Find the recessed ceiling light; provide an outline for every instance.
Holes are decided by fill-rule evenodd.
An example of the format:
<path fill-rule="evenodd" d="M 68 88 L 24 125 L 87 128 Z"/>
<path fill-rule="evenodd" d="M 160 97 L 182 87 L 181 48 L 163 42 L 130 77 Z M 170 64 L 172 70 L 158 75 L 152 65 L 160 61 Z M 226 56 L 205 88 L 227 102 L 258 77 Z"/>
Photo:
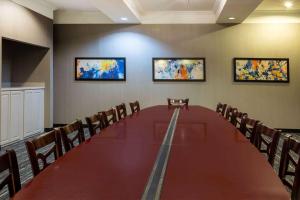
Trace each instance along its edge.
<path fill-rule="evenodd" d="M 231 20 L 235 20 L 237 18 L 234 17 L 230 17 L 227 19 Z"/>
<path fill-rule="evenodd" d="M 129 19 L 126 17 L 121 17 L 120 19 L 123 21 L 127 21 Z"/>
<path fill-rule="evenodd" d="M 291 1 L 286 1 L 284 4 L 284 5 L 286 8 L 290 8 L 293 7 L 293 2 Z"/>

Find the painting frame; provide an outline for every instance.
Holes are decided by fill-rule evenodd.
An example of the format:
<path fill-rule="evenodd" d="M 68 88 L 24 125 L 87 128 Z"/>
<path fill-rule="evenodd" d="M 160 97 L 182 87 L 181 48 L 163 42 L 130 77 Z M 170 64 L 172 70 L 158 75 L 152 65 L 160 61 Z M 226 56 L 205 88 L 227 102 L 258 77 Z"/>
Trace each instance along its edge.
<path fill-rule="evenodd" d="M 233 72 L 234 82 L 254 82 L 271 83 L 289 83 L 290 81 L 290 69 L 289 58 L 254 58 L 240 57 L 237 57 L 233 58 Z M 286 61 L 287 63 L 287 70 L 286 72 L 287 76 L 287 80 L 251 80 L 242 80 L 237 78 L 237 62 L 238 60 L 245 61 L 245 60 L 249 60 L 268 61 L 268 60 L 275 61 Z"/>
<path fill-rule="evenodd" d="M 126 81 L 126 57 L 75 57 L 75 65 L 74 63 L 75 68 L 74 73 L 75 77 L 75 81 L 117 81 L 119 82 Z M 79 78 L 77 76 L 77 61 L 80 60 L 123 60 L 124 62 L 124 78 L 120 79 L 102 79 L 84 78 L 85 79 Z"/>
<path fill-rule="evenodd" d="M 152 78 L 153 82 L 206 82 L 206 58 L 204 57 L 153 57 L 152 60 Z M 194 79 L 190 80 L 184 79 L 159 79 L 155 78 L 155 61 L 157 60 L 202 60 L 203 62 L 203 79 Z"/>

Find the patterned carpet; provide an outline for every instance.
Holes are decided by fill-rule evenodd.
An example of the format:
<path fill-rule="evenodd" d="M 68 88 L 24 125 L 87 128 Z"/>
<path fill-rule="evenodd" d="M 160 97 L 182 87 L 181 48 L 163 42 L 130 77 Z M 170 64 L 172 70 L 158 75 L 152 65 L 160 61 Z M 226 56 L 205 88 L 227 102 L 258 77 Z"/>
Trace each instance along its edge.
<path fill-rule="evenodd" d="M 19 167 L 21 179 L 22 186 L 32 179 L 33 175 L 31 169 L 24 141 L 20 141 L 18 142 L 13 144 L 2 148 L 0 153 L 2 153 L 7 149 L 14 149 L 16 152 L 19 165 Z M 277 151 L 274 167 L 276 172 L 278 173 L 280 157 L 282 145 L 283 141 L 281 137 Z M 4 200 L 9 199 L 7 188 L 5 187 L 0 193 L 0 200 Z M 292 134 L 296 139 L 300 140 L 300 136 L 296 134 Z M 4 172 L 0 174 L 0 180 L 2 180 L 2 177 L 8 172 Z M 86 128 L 85 133 L 86 138 L 90 137 L 89 136 L 88 131 Z M 42 151 L 47 151 L 47 146 L 46 148 L 41 150 Z M 53 161 L 53 157 L 48 159 L 52 159 Z M 27 139 L 28 140 L 31 138 Z"/>
<path fill-rule="evenodd" d="M 30 140 L 38 135 L 35 135 L 22 141 L 19 141 L 11 145 L 6 146 L 2 148 L 1 149 L 1 154 L 4 153 L 6 149 L 14 149 L 16 152 L 18 163 L 19 164 L 20 176 L 22 187 L 29 181 L 31 180 L 33 176 L 29 159 L 25 145 L 25 141 Z M 0 192 L 0 200 L 5 200 L 9 199 L 9 196 L 7 186 L 1 191 Z M 89 129 L 85 129 L 85 137 L 87 140 L 90 136 L 88 130 Z M 52 145 L 48 146 L 47 146 L 39 151 L 40 152 L 44 152 L 48 150 L 51 146 Z M 2 180 L 2 176 L 3 177 L 9 172 L 4 172 L 0 174 L 0 180 Z M 51 162 L 54 160 L 54 156 L 52 155 L 53 156 L 49 156 L 48 161 Z M 63 153 L 65 153 L 64 149 L 63 148 Z"/>

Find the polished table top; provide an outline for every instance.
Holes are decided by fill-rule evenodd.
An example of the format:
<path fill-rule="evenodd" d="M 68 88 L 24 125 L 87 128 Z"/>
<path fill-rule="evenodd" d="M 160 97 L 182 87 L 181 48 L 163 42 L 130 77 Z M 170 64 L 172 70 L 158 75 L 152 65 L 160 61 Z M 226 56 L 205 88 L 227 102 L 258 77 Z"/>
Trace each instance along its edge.
<path fill-rule="evenodd" d="M 166 106 L 155 106 L 144 110 L 117 123 L 102 131 L 102 133 L 93 137 L 69 152 L 52 164 L 25 186 L 13 199 L 118 199 L 141 199 L 145 193 L 145 189 L 155 168 L 160 150 L 164 143 L 168 134 L 170 134 L 171 145 L 167 145 L 170 152 L 164 162 L 167 163 L 164 173 L 162 185 L 159 191 L 160 199 L 210 199 L 215 200 L 222 199 L 261 199 L 284 200 L 290 199 L 289 194 L 266 159 L 235 127 L 211 110 L 198 106 L 190 106 L 188 110 L 184 109 L 170 109 Z M 173 131 L 170 123 L 174 118 Z M 176 110 L 178 114 L 176 120 L 174 116 Z"/>

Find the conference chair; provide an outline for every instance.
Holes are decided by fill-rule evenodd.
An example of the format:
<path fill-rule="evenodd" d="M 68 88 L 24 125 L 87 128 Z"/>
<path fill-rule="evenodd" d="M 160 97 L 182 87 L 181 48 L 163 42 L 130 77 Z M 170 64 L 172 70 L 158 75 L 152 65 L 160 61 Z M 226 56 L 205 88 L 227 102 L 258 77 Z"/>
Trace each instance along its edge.
<path fill-rule="evenodd" d="M 227 107 L 227 104 L 218 103 L 216 108 L 216 112 L 223 116 L 224 117 L 225 116 L 225 112 Z"/>
<path fill-rule="evenodd" d="M 81 120 L 77 120 L 72 123 L 60 128 L 61 132 L 62 139 L 65 151 L 67 152 L 69 151 L 76 146 L 77 143 L 80 144 L 84 142 L 85 141 L 84 130 L 83 125 Z"/>
<path fill-rule="evenodd" d="M 132 114 L 140 111 L 140 106 L 138 101 L 133 102 L 129 103 L 131 110 Z"/>
<path fill-rule="evenodd" d="M 91 137 L 100 132 L 101 130 L 101 129 L 105 128 L 103 115 L 97 114 L 94 115 L 89 117 L 86 117 L 85 119 L 87 123 L 90 135 L 90 137 Z"/>
<path fill-rule="evenodd" d="M 117 117 L 116 110 L 113 108 L 110 109 L 110 110 L 98 113 L 101 115 L 102 113 L 104 120 L 104 126 L 107 127 L 110 125 L 111 125 L 117 122 Z"/>
<path fill-rule="evenodd" d="M 252 119 L 247 117 L 243 118 L 242 118 L 239 129 L 242 134 L 245 135 L 246 138 L 249 139 L 252 144 L 254 144 L 254 142 L 256 134 L 256 128 L 259 123 L 260 123 L 259 120 Z"/>
<path fill-rule="evenodd" d="M 170 107 L 174 106 L 175 107 L 183 107 L 188 108 L 189 100 L 188 98 L 184 99 L 175 99 L 167 98 L 168 106 Z"/>
<path fill-rule="evenodd" d="M 299 200 L 300 198 L 300 170 L 299 159 L 298 159 L 300 155 L 300 142 L 290 136 L 286 136 L 284 140 L 281 155 L 279 171 L 279 176 L 282 181 L 282 183 L 286 186 L 292 191 L 291 194 L 291 199 L 294 200 Z M 287 176 L 291 177 L 292 178 L 288 181 Z M 293 182 L 289 181 L 293 180 Z"/>
<path fill-rule="evenodd" d="M 228 106 L 226 110 L 225 116 L 225 120 L 226 119 L 229 121 L 233 120 L 232 119 L 232 115 L 233 117 L 234 113 L 238 112 L 237 108 L 234 108 L 230 106 Z"/>
<path fill-rule="evenodd" d="M 254 143 L 257 148 L 260 152 L 265 153 L 268 157 L 268 161 L 273 167 L 276 151 L 279 140 L 280 135 L 280 131 L 273 129 L 267 127 L 261 124 L 258 124 L 255 131 L 255 136 Z"/>
<path fill-rule="evenodd" d="M 0 156 L 0 173 L 5 173 L 5 174 L 1 180 L 0 185 L 0 190 L 2 190 L 6 185 L 8 188 L 10 198 L 11 197 L 13 197 L 21 188 L 21 186 L 20 177 L 18 164 L 16 154 L 14 150 L 7 150 L 4 154 Z M 4 172 L 6 171 L 9 173 L 6 173 Z"/>
<path fill-rule="evenodd" d="M 56 160 L 63 155 L 62 151 L 62 147 L 60 135 L 60 130 L 56 129 L 49 132 L 45 133 L 30 141 L 26 141 L 26 146 L 29 157 L 30 162 L 31 164 L 33 175 L 36 176 L 47 167 L 53 162 L 49 162 L 49 156 L 54 155 L 54 160 Z M 46 151 L 41 152 L 40 150 L 49 145 L 51 144 L 51 147 L 48 147 Z M 39 160 L 42 161 L 42 165 L 40 168 L 39 161 Z"/>
<path fill-rule="evenodd" d="M 120 120 L 126 117 L 127 115 L 126 105 L 123 103 L 121 104 L 116 106 L 117 113 L 118 117 L 118 120 Z"/>
<path fill-rule="evenodd" d="M 249 116 L 248 115 L 247 113 L 239 112 L 236 110 L 236 112 L 234 112 L 232 118 L 231 116 L 231 121 L 230 121 L 235 127 L 239 128 L 241 124 L 241 121 Z"/>

